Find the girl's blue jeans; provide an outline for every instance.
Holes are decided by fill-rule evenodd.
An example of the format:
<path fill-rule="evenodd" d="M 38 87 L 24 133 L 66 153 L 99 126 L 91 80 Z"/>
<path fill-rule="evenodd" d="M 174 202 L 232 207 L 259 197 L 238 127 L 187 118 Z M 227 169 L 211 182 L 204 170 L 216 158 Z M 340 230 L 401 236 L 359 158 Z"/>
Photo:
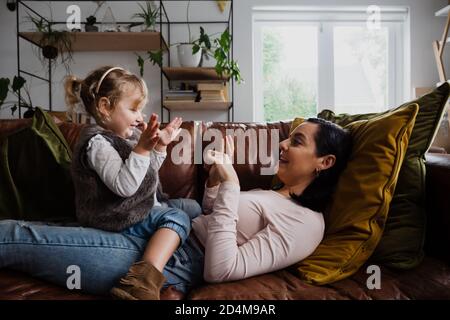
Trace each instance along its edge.
<path fill-rule="evenodd" d="M 108 295 L 111 288 L 125 275 L 132 264 L 140 259 L 145 249 L 150 234 L 155 231 L 151 229 L 152 225 L 164 225 L 160 220 L 169 217 L 172 210 L 183 210 L 191 219 L 201 213 L 200 206 L 195 201 L 187 199 L 172 199 L 161 207 L 153 207 L 147 223 L 135 225 L 120 234 L 96 229 L 39 222 L 29 222 L 13 220 L 6 220 L 0 221 L 0 268 L 9 268 L 25 272 L 35 277 L 66 287 L 73 273 L 74 266 L 79 268 L 81 290 L 93 294 Z M 204 252 L 192 237 L 187 237 L 169 260 L 163 272 L 167 280 L 163 287 L 173 285 L 177 290 L 187 293 L 189 289 L 203 282 L 203 270 Z"/>

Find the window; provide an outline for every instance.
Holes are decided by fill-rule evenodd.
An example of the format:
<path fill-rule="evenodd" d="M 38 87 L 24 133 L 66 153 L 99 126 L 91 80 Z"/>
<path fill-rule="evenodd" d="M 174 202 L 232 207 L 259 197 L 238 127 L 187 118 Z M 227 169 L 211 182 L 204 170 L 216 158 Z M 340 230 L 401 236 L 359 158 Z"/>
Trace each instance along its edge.
<path fill-rule="evenodd" d="M 332 9 L 302 8 L 255 8 L 254 15 L 254 84 L 255 121 L 273 121 L 293 118 L 297 116 L 312 117 L 323 109 L 330 109 L 338 113 L 357 113 L 380 112 L 397 105 L 404 101 L 405 66 L 408 60 L 404 52 L 405 32 L 404 26 L 407 16 L 407 8 L 382 9 L 379 15 L 381 23 L 369 25 L 367 20 L 371 17 L 365 8 L 336 8 Z"/>

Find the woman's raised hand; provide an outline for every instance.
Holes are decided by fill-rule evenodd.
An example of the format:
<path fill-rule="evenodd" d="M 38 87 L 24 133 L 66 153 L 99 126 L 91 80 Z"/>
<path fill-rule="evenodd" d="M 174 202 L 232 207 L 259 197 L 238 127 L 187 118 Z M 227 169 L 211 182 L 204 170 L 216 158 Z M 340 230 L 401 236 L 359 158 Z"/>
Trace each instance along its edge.
<path fill-rule="evenodd" d="M 144 122 L 141 135 L 139 140 L 136 146 L 133 151 L 139 154 L 144 155 L 149 155 L 150 151 L 154 148 L 160 139 L 158 135 L 159 127 L 160 123 L 158 121 L 158 115 L 153 113 L 150 118 L 148 124 Z"/>
<path fill-rule="evenodd" d="M 234 141 L 232 136 L 226 136 L 223 143 L 222 143 L 219 151 L 210 150 L 209 149 L 205 155 L 205 162 L 212 165 L 209 171 L 209 176 L 207 184 L 208 188 L 214 186 L 222 182 L 229 181 L 235 183 L 239 185 L 239 180 L 232 164 L 233 163 L 232 159 L 234 154 Z M 224 150 L 224 146 L 226 146 L 226 150 Z"/>
<path fill-rule="evenodd" d="M 219 145 L 219 150 L 208 150 L 205 155 L 205 162 L 207 165 L 220 164 L 232 164 L 232 161 L 234 153 L 234 142 L 233 137 L 227 135 L 221 142 L 220 147 Z M 226 150 L 225 148 L 226 145 Z"/>

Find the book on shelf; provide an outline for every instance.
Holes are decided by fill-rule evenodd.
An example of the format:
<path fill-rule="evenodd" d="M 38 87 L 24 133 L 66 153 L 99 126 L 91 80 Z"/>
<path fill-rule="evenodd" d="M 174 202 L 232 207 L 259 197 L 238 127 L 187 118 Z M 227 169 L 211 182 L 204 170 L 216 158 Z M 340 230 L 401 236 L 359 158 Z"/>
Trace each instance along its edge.
<path fill-rule="evenodd" d="M 226 88 L 222 86 L 223 87 L 219 90 L 213 90 L 209 89 L 209 90 L 204 89 L 199 91 L 199 97 L 200 101 L 218 101 L 223 102 L 227 101 L 227 94 L 225 93 L 226 89 Z"/>
<path fill-rule="evenodd" d="M 191 96 L 193 97 L 187 96 L 165 96 L 165 100 L 170 101 L 194 101 L 196 100 L 196 96 Z"/>
<path fill-rule="evenodd" d="M 223 83 L 198 83 L 197 86 L 197 91 L 210 90 L 224 90 L 225 87 Z"/>
<path fill-rule="evenodd" d="M 172 100 L 177 101 L 182 100 L 191 101 L 195 101 L 197 94 L 198 93 L 193 90 L 166 90 L 164 94 L 165 100 Z"/>

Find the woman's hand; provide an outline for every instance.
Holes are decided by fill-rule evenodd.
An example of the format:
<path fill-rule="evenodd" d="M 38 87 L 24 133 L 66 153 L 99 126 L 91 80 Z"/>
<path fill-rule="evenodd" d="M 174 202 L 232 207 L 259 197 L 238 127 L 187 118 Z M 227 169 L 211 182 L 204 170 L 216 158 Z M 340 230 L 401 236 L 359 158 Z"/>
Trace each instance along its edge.
<path fill-rule="evenodd" d="M 158 135 L 159 122 L 157 120 L 158 116 L 153 113 L 148 123 L 143 122 L 142 131 L 140 138 L 136 146 L 133 151 L 139 154 L 149 156 L 150 151 L 154 148 L 160 139 Z"/>
<path fill-rule="evenodd" d="M 209 177 L 207 183 L 207 187 L 212 187 L 222 182 L 229 181 L 235 183 L 239 186 L 239 180 L 237 175 L 232 164 L 232 161 L 234 153 L 234 142 L 233 137 L 229 136 L 225 136 L 226 153 L 223 149 L 223 143 L 220 151 L 208 150 L 205 156 L 205 162 L 208 164 L 212 164 L 209 173 Z"/>
<path fill-rule="evenodd" d="M 158 151 L 165 151 L 167 145 L 171 143 L 178 135 L 181 130 L 180 127 L 182 123 L 182 119 L 181 117 L 177 117 L 169 123 L 163 130 L 159 130 L 158 133 L 159 140 L 155 148 Z"/>

